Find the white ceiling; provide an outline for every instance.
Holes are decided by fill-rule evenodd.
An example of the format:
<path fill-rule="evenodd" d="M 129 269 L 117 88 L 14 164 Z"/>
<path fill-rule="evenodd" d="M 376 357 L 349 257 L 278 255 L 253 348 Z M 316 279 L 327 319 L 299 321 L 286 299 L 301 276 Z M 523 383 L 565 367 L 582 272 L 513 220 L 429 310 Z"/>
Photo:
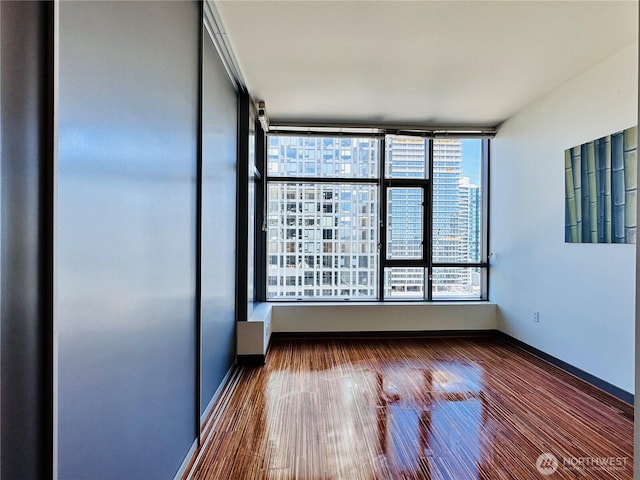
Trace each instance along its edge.
<path fill-rule="evenodd" d="M 395 123 L 435 126 L 496 126 L 532 101 L 639 39 L 637 1 L 248 1 L 220 0 L 216 4 L 249 91 L 256 100 L 264 100 L 270 120 Z"/>

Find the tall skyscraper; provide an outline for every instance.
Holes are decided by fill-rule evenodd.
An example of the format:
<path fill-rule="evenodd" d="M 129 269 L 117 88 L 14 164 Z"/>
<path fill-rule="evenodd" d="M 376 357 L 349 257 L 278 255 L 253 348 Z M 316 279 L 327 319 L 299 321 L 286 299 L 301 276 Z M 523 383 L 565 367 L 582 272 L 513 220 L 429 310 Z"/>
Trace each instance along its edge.
<path fill-rule="evenodd" d="M 459 182 L 460 194 L 459 209 L 461 233 L 461 257 L 467 262 L 480 262 L 480 242 L 481 238 L 480 219 L 480 190 L 479 186 L 471 184 L 469 177 L 462 177 Z M 480 282 L 479 269 L 475 268 L 464 269 L 457 289 L 457 293 L 467 295 L 480 294 Z"/>
<path fill-rule="evenodd" d="M 460 189 L 460 200 L 459 205 L 460 223 L 462 228 L 463 242 L 462 254 L 465 256 L 465 260 L 469 262 L 480 262 L 480 242 L 481 236 L 480 213 L 479 209 L 480 203 L 480 189 L 478 185 L 471 184 L 469 177 L 464 177 L 460 179 L 459 187 Z"/>
<path fill-rule="evenodd" d="M 462 168 L 462 143 L 460 139 L 435 139 L 433 148 L 432 212 L 432 256 L 433 262 L 463 262 L 463 230 L 460 217 L 460 195 L 459 184 Z M 434 295 L 445 295 L 454 294 L 457 288 L 464 280 L 462 269 L 453 267 L 434 268 L 432 274 Z"/>

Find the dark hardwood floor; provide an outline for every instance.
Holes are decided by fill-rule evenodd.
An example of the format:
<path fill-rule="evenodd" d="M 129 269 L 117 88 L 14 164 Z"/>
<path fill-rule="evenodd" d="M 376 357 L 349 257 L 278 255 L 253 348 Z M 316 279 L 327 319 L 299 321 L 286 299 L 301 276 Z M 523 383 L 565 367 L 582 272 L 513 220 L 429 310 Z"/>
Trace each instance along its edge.
<path fill-rule="evenodd" d="M 183 478 L 203 480 L 305 479 L 453 479 L 632 479 L 633 407 L 615 398 L 500 339 L 478 337 L 462 339 L 430 338 L 412 339 L 274 340 L 264 367 L 238 368 L 213 408 L 203 432 L 203 443 Z"/>

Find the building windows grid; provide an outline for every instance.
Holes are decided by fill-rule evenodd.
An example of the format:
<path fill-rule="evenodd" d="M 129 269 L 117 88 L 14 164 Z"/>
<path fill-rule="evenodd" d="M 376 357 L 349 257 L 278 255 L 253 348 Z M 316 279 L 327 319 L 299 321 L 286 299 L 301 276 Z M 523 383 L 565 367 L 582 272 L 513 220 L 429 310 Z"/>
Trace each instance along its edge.
<path fill-rule="evenodd" d="M 329 184 L 276 182 L 269 182 L 269 190 L 279 201 L 269 209 L 269 238 L 278 238 L 282 232 L 289 232 L 287 222 L 292 220 L 294 224 L 305 226 L 296 230 L 301 232 L 295 248 L 296 255 L 288 256 L 285 263 L 270 260 L 266 270 L 269 277 L 287 276 L 291 270 L 305 283 L 278 285 L 268 284 L 267 299 L 275 299 L 288 297 L 305 298 L 348 298 L 377 299 L 378 267 L 377 246 L 377 224 L 369 212 L 374 211 L 377 203 L 377 184 L 350 184 L 334 183 Z M 287 195 L 303 203 L 303 199 L 315 198 L 320 208 L 304 209 L 298 208 L 283 215 Z M 269 243 L 267 254 L 269 258 L 287 255 L 282 250 L 284 242 Z"/>
<path fill-rule="evenodd" d="M 420 137 L 387 135 L 383 143 L 377 138 L 357 138 L 269 135 L 267 151 L 267 267 L 266 298 L 270 300 L 289 299 L 334 300 L 338 299 L 391 300 L 485 299 L 486 295 L 487 262 L 483 213 L 486 208 L 481 176 L 470 178 L 463 174 L 463 144 L 461 139 L 444 139 L 428 140 Z"/>

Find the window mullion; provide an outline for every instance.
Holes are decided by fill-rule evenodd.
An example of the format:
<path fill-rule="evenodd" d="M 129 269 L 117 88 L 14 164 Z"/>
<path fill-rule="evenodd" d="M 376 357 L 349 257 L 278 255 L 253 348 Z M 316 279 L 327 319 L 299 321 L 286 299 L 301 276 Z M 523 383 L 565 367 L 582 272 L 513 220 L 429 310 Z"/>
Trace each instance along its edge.
<path fill-rule="evenodd" d="M 378 257 L 378 301 L 384 301 L 384 291 L 385 277 L 384 279 L 386 256 L 386 188 L 384 178 L 386 155 L 386 142 L 384 137 L 378 140 L 379 144 L 379 152 L 378 193 L 379 204 L 378 206 L 379 218 Z"/>
<path fill-rule="evenodd" d="M 427 282 L 425 288 L 425 297 L 428 301 L 432 301 L 432 290 L 433 280 L 432 276 L 433 256 L 433 196 L 433 140 L 427 140 L 428 144 L 428 182 L 426 188 L 426 204 L 424 210 L 425 216 L 425 220 L 426 262 Z"/>

